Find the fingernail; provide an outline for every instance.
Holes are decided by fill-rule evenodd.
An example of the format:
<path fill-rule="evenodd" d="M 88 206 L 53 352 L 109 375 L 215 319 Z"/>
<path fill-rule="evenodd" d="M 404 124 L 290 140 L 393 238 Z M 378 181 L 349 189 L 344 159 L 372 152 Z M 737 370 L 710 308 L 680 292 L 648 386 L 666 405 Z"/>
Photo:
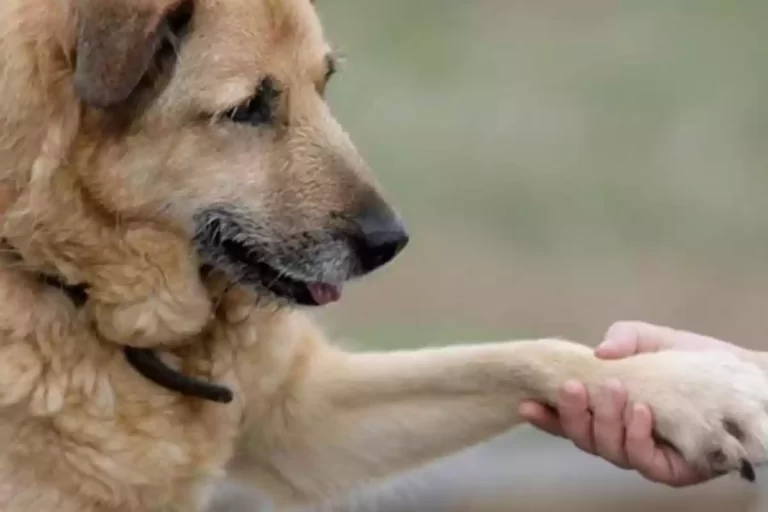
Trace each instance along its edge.
<path fill-rule="evenodd" d="M 581 388 L 581 384 L 578 381 L 570 380 L 565 382 L 563 386 L 564 391 L 569 394 L 578 394 Z"/>
<path fill-rule="evenodd" d="M 529 417 L 534 415 L 536 410 L 536 405 L 530 402 L 521 402 L 518 407 L 518 411 L 522 416 Z"/>
<path fill-rule="evenodd" d="M 617 379 L 613 378 L 609 379 L 605 382 L 605 388 L 612 393 L 621 393 L 623 390 L 623 385 L 621 381 Z"/>
<path fill-rule="evenodd" d="M 635 328 L 630 323 L 624 322 L 623 322 L 612 325 L 607 332 L 603 341 L 600 346 L 604 345 L 608 343 L 635 337 L 636 335 Z"/>
<path fill-rule="evenodd" d="M 582 384 L 577 381 L 567 381 L 563 386 L 561 393 L 561 400 L 565 402 L 570 404 L 579 399 L 579 397 L 582 393 Z"/>

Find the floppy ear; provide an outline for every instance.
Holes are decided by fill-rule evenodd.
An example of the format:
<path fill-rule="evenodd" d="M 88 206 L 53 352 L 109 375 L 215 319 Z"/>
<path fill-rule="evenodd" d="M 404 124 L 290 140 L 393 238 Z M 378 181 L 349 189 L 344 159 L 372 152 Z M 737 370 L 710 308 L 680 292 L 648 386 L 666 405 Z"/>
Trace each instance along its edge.
<path fill-rule="evenodd" d="M 152 63 L 167 29 L 165 22 L 167 16 L 182 0 L 76 0 L 78 19 L 76 49 L 76 62 L 73 81 L 76 93 L 86 103 L 94 107 L 105 108 L 121 103 L 130 96 Z"/>

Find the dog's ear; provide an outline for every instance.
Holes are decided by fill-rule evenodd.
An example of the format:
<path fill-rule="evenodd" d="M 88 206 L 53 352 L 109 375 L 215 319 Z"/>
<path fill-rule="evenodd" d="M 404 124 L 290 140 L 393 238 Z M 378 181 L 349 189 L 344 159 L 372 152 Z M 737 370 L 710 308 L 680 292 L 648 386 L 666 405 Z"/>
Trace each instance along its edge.
<path fill-rule="evenodd" d="M 128 99 L 152 64 L 153 60 L 169 30 L 167 18 L 186 2 L 182 0 L 77 0 L 78 19 L 76 47 L 76 61 L 73 80 L 76 93 L 86 104 L 100 108 L 107 108 L 118 104 Z"/>

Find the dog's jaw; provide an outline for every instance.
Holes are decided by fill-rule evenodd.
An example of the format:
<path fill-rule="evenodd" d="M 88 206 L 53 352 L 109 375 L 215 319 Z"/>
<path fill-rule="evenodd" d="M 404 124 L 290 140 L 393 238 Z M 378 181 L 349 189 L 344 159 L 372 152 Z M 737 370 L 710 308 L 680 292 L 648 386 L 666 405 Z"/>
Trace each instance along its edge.
<path fill-rule="evenodd" d="M 266 248 L 270 244 L 257 242 L 261 238 L 254 235 L 247 235 L 249 223 L 239 215 L 226 208 L 217 207 L 205 210 L 198 215 L 196 223 L 197 227 L 193 240 L 201 258 L 208 267 L 217 269 L 225 273 L 232 281 L 265 295 L 277 302 L 289 305 L 308 306 L 323 306 L 340 300 L 342 291 L 342 280 L 326 281 L 303 275 L 284 263 L 279 265 L 272 262 L 279 259 L 271 256 Z"/>

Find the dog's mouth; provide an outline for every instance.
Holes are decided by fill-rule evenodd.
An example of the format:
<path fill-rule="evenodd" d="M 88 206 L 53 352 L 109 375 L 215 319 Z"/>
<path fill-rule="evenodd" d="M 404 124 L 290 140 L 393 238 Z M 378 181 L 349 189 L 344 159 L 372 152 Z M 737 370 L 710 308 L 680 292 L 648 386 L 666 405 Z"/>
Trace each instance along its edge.
<path fill-rule="evenodd" d="M 294 237 L 292 242 L 270 240 L 275 234 L 265 235 L 260 227 L 226 207 L 204 209 L 196 219 L 197 229 L 194 238 L 194 242 L 205 265 L 223 272 L 234 282 L 290 304 L 302 306 L 322 306 L 338 301 L 342 293 L 342 279 L 330 281 L 315 277 L 318 273 L 309 270 L 319 266 L 316 250 L 325 244 L 315 235 L 305 234 Z M 308 251 L 315 255 L 314 259 L 300 256 Z M 346 272 L 336 275 L 344 277 Z"/>
<path fill-rule="evenodd" d="M 238 279 L 241 283 L 253 285 L 266 290 L 274 295 L 300 305 L 307 306 L 323 306 L 337 301 L 341 298 L 342 284 L 337 284 L 315 281 L 304 281 L 293 277 L 265 262 L 263 257 L 255 250 L 236 240 L 230 239 L 220 240 L 221 254 L 227 259 L 226 266 L 240 269 Z"/>

